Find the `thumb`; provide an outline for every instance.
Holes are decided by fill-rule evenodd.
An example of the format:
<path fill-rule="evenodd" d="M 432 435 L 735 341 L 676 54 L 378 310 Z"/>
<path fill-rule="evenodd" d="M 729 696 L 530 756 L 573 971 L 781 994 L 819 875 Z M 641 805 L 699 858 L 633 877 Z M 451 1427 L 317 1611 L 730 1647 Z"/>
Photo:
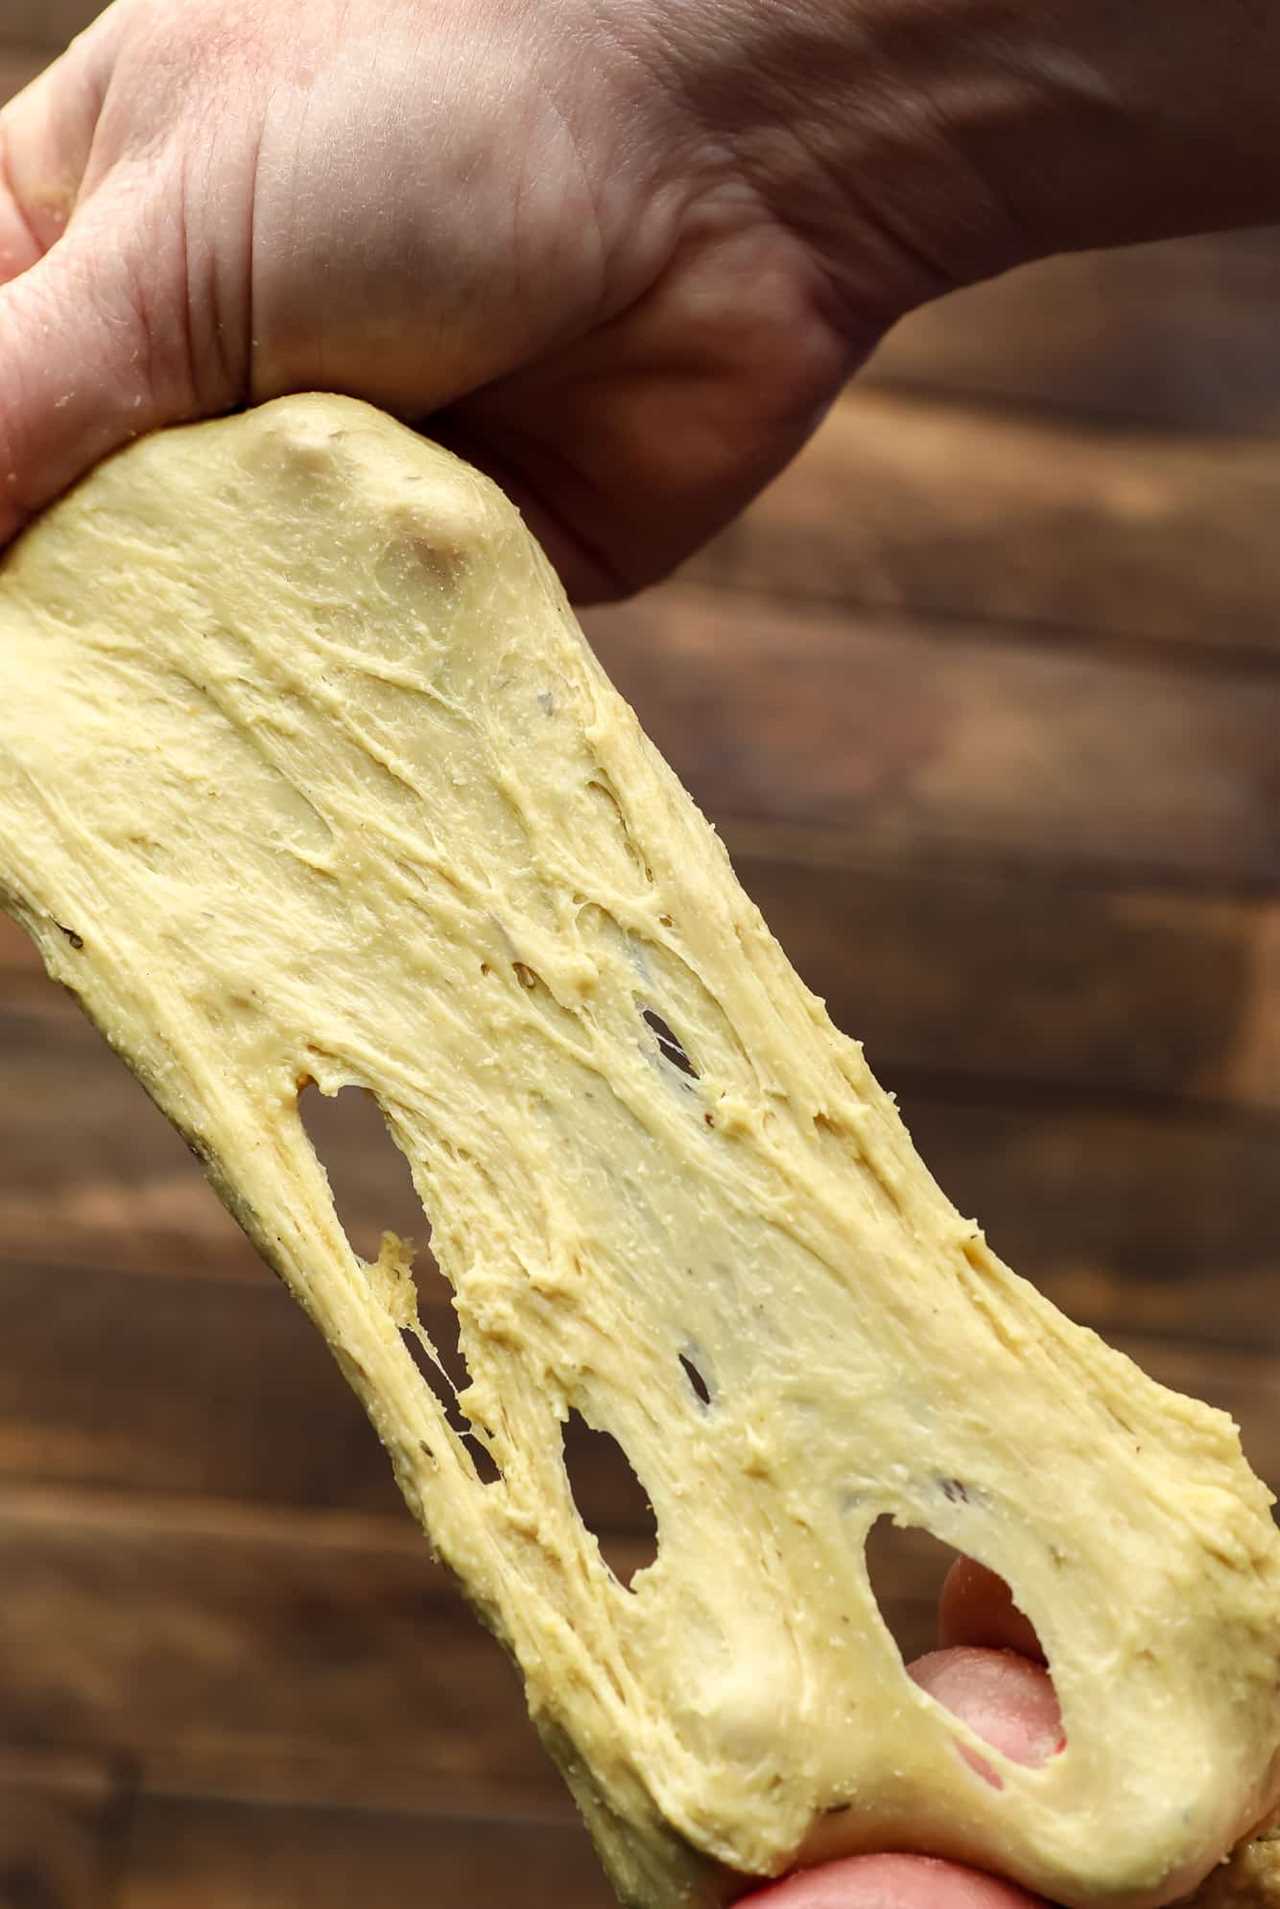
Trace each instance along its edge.
<path fill-rule="evenodd" d="M 0 291 L 0 545 L 8 541 L 28 519 L 110 451 L 159 420 L 150 374 L 144 326 L 116 260 L 95 257 L 67 240 Z"/>
<path fill-rule="evenodd" d="M 175 319 L 184 308 L 153 294 L 180 237 L 158 230 L 158 198 L 137 162 L 116 165 L 84 196 L 82 189 L 101 106 L 106 35 L 92 31 L 0 112 L 0 545 L 102 457 L 143 431 L 188 415 L 192 406 L 187 328 Z"/>
<path fill-rule="evenodd" d="M 69 53 L 45 70 L 7 102 L 0 113 L 0 285 L 7 282 L 39 261 L 64 229 L 80 187 L 99 105 L 86 73 L 86 61 Z"/>

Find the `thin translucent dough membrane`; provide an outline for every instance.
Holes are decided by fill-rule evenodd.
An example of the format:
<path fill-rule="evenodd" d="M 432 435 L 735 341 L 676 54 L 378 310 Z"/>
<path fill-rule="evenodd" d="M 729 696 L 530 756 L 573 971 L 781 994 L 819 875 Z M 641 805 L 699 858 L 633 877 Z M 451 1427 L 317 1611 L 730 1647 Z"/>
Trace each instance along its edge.
<path fill-rule="evenodd" d="M 316 396 L 141 442 L 103 467 L 28 534 L 0 571 L 0 884 L 45 957 L 204 1160 L 216 1188 L 332 1345 L 434 1546 L 523 1671 L 532 1717 L 573 1788 L 623 1901 L 640 1909 L 719 1904 L 801 1859 L 903 1845 L 1000 1869 L 1059 1902 L 1141 1908 L 1188 1890 L 1276 1801 L 1279 1546 L 1268 1495 L 1247 1469 L 1228 1418 L 1160 1388 L 1008 1272 L 927 1175 L 890 1100 L 791 969 L 707 826 L 591 657 L 545 561 L 502 495 L 467 467 L 364 406 Z M 863 1544 L 881 1517 L 920 1529 L 1004 1574 L 1045 1643 L 1062 1704 L 1069 1747 L 1034 1771 L 981 1749 L 1000 1786 L 974 1774 L 969 1733 L 909 1682 L 868 1585 Z M 407 1250 L 391 1236 L 372 1266 L 352 1253 L 298 1111 L 301 1091 L 369 1090 L 408 1162 L 461 1323 L 463 1437 L 427 1380 Z M 562 1452 L 571 1413 L 622 1446 L 657 1518 L 657 1559 L 627 1584 L 609 1568 L 576 1508 Z"/>

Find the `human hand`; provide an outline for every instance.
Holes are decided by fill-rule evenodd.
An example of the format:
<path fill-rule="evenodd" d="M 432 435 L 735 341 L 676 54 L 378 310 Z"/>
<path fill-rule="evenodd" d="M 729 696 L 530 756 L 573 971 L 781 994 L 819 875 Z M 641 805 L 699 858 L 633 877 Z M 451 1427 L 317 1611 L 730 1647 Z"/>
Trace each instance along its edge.
<path fill-rule="evenodd" d="M 301 389 L 337 390 L 371 400 L 440 436 L 500 478 L 580 596 L 629 588 L 668 566 L 735 512 L 798 447 L 863 350 L 910 296 L 884 278 L 878 310 L 857 321 L 838 305 L 814 250 L 753 194 L 678 87 L 618 23 L 607 0 L 197 0 L 120 0 L 0 117 L 0 541 L 104 454 L 139 432 Z"/>
<path fill-rule="evenodd" d="M 940 1615 L 940 1649 L 912 1665 L 910 1675 L 939 1702 L 965 1720 L 977 1736 L 999 1748 L 1010 1759 L 1030 1765 L 1042 1763 L 1063 1746 L 1060 1710 L 1031 1625 L 1016 1608 L 1004 1583 L 982 1567 L 964 1559 L 954 1567 L 944 1587 Z M 804 1873 L 750 1896 L 749 1909 L 1045 1909 L 1040 1899 L 1003 1880 L 925 1857 L 902 1852 L 859 1856 Z"/>
<path fill-rule="evenodd" d="M 1177 0 L 1157 36 L 1105 0 L 1032 7 L 1018 0 L 623 0 L 118 0 L 61 61 L 0 115 L 0 542 L 99 458 L 139 432 L 310 387 L 365 397 L 436 433 L 496 476 L 522 506 L 577 596 L 612 595 L 658 576 L 728 519 L 794 454 L 848 374 L 896 317 L 935 293 L 1048 250 L 1275 215 L 1276 137 L 1269 82 L 1280 51 L 1280 12 L 1233 0 Z"/>

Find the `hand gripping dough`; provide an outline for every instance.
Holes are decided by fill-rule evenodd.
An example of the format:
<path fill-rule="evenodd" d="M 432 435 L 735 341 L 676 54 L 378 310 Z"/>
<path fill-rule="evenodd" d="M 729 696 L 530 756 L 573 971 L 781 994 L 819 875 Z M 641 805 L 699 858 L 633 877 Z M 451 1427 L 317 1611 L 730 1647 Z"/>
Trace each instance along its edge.
<path fill-rule="evenodd" d="M 1190 1888 L 1277 1800 L 1280 1543 L 1227 1417 L 1162 1389 L 1010 1274 L 928 1177 L 889 1098 L 794 973 L 735 879 L 721 846 L 591 657 L 545 561 L 500 493 L 462 464 L 361 405 L 315 396 L 138 443 L 90 478 L 22 541 L 0 574 L 0 881 L 40 949 L 200 1155 L 222 1197 L 325 1335 L 372 1417 L 412 1511 L 523 1672 L 533 1719 L 572 1787 L 623 1901 L 640 1909 L 719 1904 L 793 1863 L 867 1848 L 908 1847 L 1000 1869 L 1064 1904 L 1154 1905 Z M 1070 1744 L 1036 1771 L 981 1748 L 998 1788 L 973 1771 L 968 1730 L 910 1683 L 867 1584 L 863 1540 L 881 1515 L 924 1529 L 1003 1574 L 1049 1650 Z M 455 1301 L 472 1382 L 461 1403 L 502 1474 L 486 1485 L 411 1358 L 394 1248 L 372 1269 L 352 1254 L 298 1113 L 300 1087 L 370 1089 L 411 1167 Z M 660 1556 L 628 1589 L 614 1578 L 575 1509 L 563 1464 L 561 1426 L 572 1409 L 622 1443 L 656 1510 Z"/>

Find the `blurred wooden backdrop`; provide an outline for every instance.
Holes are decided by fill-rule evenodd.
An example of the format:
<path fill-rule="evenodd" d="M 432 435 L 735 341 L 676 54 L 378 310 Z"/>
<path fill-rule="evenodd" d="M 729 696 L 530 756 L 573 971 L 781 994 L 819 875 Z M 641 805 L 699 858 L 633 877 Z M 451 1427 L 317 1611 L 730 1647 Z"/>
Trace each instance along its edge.
<path fill-rule="evenodd" d="M 1172 1384 L 1201 1392 L 1235 1412 L 1259 1470 L 1280 1481 L 1276 1288 L 1280 1107 L 1280 242 L 1253 234 L 1050 264 L 948 302 L 904 325 L 798 466 L 743 524 L 671 586 L 591 622 L 603 658 L 730 845 L 746 884 L 839 1024 L 861 1036 L 944 1185 L 1022 1271 Z M 447 1909 L 605 1909 L 606 1894 L 501 1659 L 431 1566 L 390 1485 L 379 1450 L 324 1352 L 206 1193 L 184 1149 L 8 930 L 0 960 L 0 1909 Z M 346 1101 L 330 1112 L 321 1141 L 359 1246 L 406 1213 L 398 1162 Z M 12 90 L 94 9 L 90 0 L 4 0 L 0 90 Z M 933 1565 L 907 1547 L 885 1566 L 884 1596 L 908 1650 L 928 1642 Z M 625 1551 L 640 1542 L 632 1501 L 586 1456 L 583 1491 L 598 1529 Z"/>

